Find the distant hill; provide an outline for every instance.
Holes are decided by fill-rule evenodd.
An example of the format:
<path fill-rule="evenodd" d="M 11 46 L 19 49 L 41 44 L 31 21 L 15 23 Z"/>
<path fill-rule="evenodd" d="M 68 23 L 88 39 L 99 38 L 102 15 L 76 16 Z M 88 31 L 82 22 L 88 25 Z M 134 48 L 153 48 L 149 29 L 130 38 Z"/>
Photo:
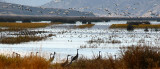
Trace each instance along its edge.
<path fill-rule="evenodd" d="M 150 16 L 155 17 L 160 16 L 160 0 L 52 0 L 52 1 L 44 5 L 42 5 L 43 7 L 54 8 L 71 9 L 82 11 L 88 12 L 92 12 L 97 15 L 104 16 L 132 16 L 136 17 L 137 16 L 142 16 L 146 17 Z"/>
<path fill-rule="evenodd" d="M 87 12 L 83 12 L 72 10 L 61 9 L 55 8 L 49 8 L 35 7 L 27 6 L 23 5 L 15 4 L 8 3 L 0 2 L 0 15 L 37 15 L 52 16 L 94 16 L 94 14 L 92 13 Z"/>

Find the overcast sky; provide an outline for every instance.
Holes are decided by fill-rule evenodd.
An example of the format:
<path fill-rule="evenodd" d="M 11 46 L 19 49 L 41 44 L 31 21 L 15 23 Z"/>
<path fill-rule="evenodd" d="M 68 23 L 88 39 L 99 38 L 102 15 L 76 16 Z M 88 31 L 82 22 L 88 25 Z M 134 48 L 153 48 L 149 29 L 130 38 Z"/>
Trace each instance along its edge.
<path fill-rule="evenodd" d="M 36 6 L 40 6 L 51 1 L 52 0 L 5 0 L 6 2 L 11 3 L 21 4 L 25 5 Z"/>

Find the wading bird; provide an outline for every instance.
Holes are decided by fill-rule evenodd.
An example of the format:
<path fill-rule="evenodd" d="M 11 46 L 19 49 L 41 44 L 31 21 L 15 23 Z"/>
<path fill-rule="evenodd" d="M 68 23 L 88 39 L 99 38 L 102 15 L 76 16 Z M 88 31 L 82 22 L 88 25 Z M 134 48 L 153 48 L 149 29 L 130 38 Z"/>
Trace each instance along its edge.
<path fill-rule="evenodd" d="M 71 60 L 70 64 L 74 61 L 78 59 L 78 54 L 79 56 L 78 51 L 80 49 L 77 49 L 77 53 L 76 56 L 74 56 Z"/>
<path fill-rule="evenodd" d="M 36 56 L 37 56 L 39 52 L 36 52 Z"/>
<path fill-rule="evenodd" d="M 97 59 L 97 60 L 101 59 L 101 51 L 99 51 L 99 55 Z"/>
<path fill-rule="evenodd" d="M 68 57 L 72 55 L 67 55 L 67 59 L 63 64 L 62 62 L 61 66 L 64 67 L 68 65 Z"/>
<path fill-rule="evenodd" d="M 51 62 L 54 60 L 56 52 L 54 52 L 54 54 L 51 53 L 50 55 L 50 59 L 48 60 Z M 52 56 L 53 55 L 53 56 Z"/>
<path fill-rule="evenodd" d="M 16 57 L 15 56 L 15 52 L 12 53 L 12 58 Z"/>

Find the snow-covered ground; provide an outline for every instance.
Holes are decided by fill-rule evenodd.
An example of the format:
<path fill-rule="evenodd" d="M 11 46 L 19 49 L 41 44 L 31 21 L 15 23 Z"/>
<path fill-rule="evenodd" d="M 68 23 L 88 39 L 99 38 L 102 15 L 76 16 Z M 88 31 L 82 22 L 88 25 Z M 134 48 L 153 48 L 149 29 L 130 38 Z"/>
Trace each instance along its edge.
<path fill-rule="evenodd" d="M 63 59 L 65 59 L 68 54 L 73 55 L 73 56 L 76 55 L 76 49 L 80 49 L 79 52 L 80 55 L 82 56 L 82 55 L 88 58 L 92 58 L 94 54 L 95 55 L 98 55 L 98 51 L 102 51 L 102 53 L 104 57 L 108 55 L 106 54 L 118 55 L 120 50 L 119 47 L 124 47 L 134 45 L 141 45 L 158 46 L 160 45 L 160 35 L 160 31 L 156 32 L 155 33 L 154 28 L 152 32 L 150 28 L 149 31 L 150 32 L 144 32 L 144 29 L 136 29 L 132 32 L 129 32 L 125 29 L 109 29 L 109 27 L 111 24 L 120 23 L 126 23 L 126 21 L 122 21 L 121 22 L 115 21 L 113 21 L 109 22 L 103 22 L 95 23 L 95 26 L 91 27 L 93 28 L 80 29 L 76 29 L 72 27 L 76 24 L 63 24 L 55 25 L 44 28 L 35 29 L 31 29 L 31 30 L 48 31 L 50 32 L 41 35 L 52 34 L 56 34 L 56 36 L 53 36 L 49 38 L 46 40 L 34 42 L 29 42 L 18 44 L 11 45 L 7 44 L 0 44 L 0 53 L 5 54 L 12 54 L 12 52 L 17 52 L 21 54 L 22 56 L 31 54 L 29 53 L 32 52 L 40 52 L 40 54 L 39 55 L 49 58 L 49 54 L 55 52 L 56 52 L 56 61 L 54 62 L 59 62 Z M 93 43 L 89 44 L 88 41 L 92 39 L 93 40 L 101 39 L 105 42 Z M 1 32 L 1 35 L 9 36 L 11 36 L 6 34 L 8 33 L 13 33 L 11 32 Z M 121 42 L 119 43 L 107 43 L 110 41 L 114 41 L 112 40 L 117 40 Z M 156 24 L 159 22 L 150 22 Z M 87 48 L 82 48 L 85 46 Z"/>

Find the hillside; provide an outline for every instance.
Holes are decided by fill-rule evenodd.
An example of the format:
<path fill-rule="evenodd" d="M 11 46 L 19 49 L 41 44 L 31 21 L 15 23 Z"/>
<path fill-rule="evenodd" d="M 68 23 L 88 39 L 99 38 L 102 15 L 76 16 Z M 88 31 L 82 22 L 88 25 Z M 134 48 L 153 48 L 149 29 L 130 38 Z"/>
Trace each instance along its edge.
<path fill-rule="evenodd" d="M 60 9 L 56 8 L 50 8 L 36 7 L 27 6 L 23 5 L 15 4 L 8 3 L 0 2 L 0 15 L 39 15 L 54 16 L 94 16 L 94 14 L 92 13 L 85 12 L 81 12 L 73 10 Z"/>
<path fill-rule="evenodd" d="M 43 7 L 54 8 L 71 9 L 77 10 L 80 11 L 92 12 L 97 15 L 102 16 L 132 16 L 130 17 L 134 16 L 134 17 L 138 16 L 142 16 L 146 17 L 150 16 L 155 17 L 160 16 L 160 0 L 54 0 L 44 5 L 42 5 Z"/>

